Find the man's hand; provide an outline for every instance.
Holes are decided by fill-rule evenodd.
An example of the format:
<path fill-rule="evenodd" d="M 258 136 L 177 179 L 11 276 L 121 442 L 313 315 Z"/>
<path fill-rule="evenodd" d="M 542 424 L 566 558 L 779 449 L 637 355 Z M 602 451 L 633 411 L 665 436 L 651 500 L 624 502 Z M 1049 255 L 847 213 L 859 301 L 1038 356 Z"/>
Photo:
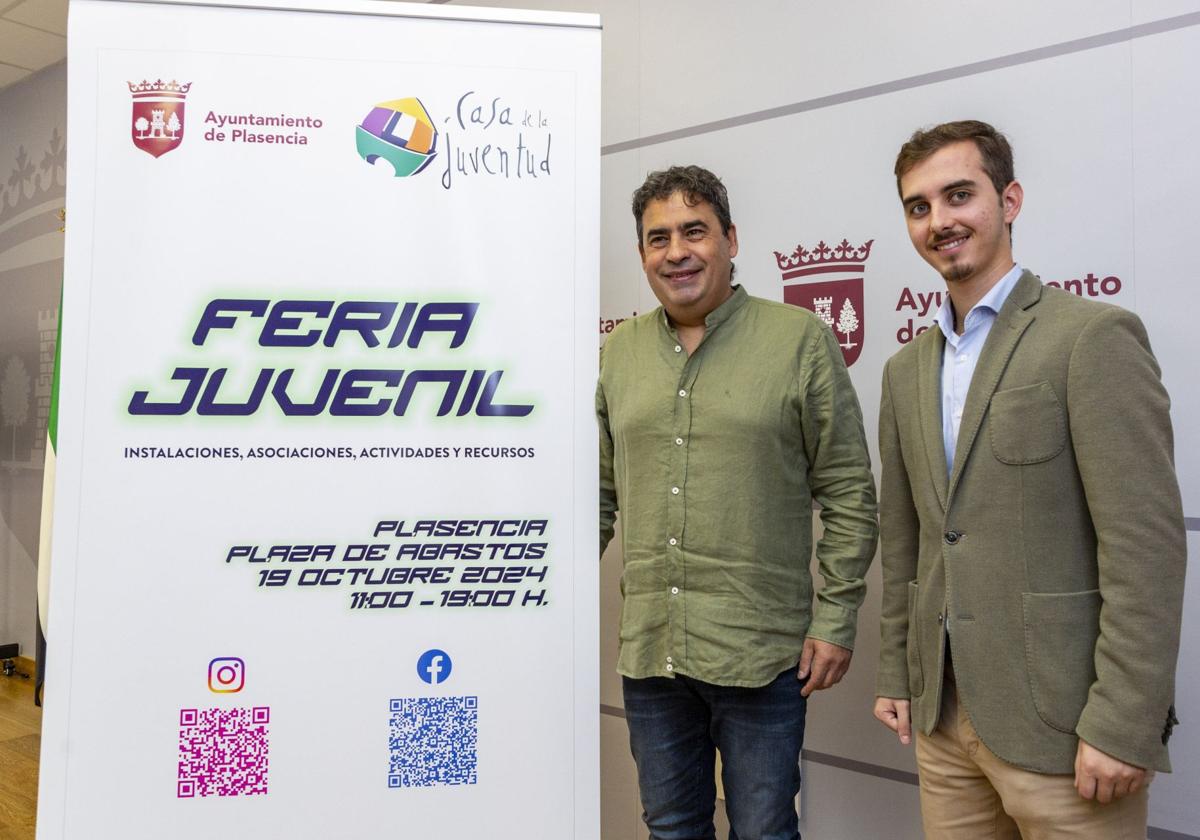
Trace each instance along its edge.
<path fill-rule="evenodd" d="M 875 717 L 890 729 L 897 733 L 901 743 L 907 745 L 911 742 L 910 701 L 883 697 L 877 697 L 875 703 L 873 712 Z"/>
<path fill-rule="evenodd" d="M 808 682 L 802 689 L 802 696 L 806 698 L 814 691 L 828 688 L 838 683 L 848 670 L 853 651 L 819 639 L 805 638 L 797 678 L 801 680 L 808 678 Z"/>
<path fill-rule="evenodd" d="M 1075 762 L 1075 786 L 1080 796 L 1085 799 L 1095 799 L 1102 804 L 1107 804 L 1116 799 L 1134 792 L 1145 784 L 1146 770 L 1126 763 L 1099 750 L 1080 739 Z"/>

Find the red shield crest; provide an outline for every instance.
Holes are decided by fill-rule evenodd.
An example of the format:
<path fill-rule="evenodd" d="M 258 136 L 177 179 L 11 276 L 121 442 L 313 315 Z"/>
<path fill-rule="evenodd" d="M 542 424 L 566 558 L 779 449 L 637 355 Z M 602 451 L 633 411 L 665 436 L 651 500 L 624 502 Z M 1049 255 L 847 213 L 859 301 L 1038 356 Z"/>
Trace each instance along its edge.
<path fill-rule="evenodd" d="M 833 331 L 848 367 L 860 357 L 865 334 L 864 280 L 865 266 L 874 240 L 869 240 L 861 246 L 854 247 L 845 239 L 838 245 L 832 248 L 822 241 L 810 251 L 800 244 L 791 255 L 785 255 L 775 251 L 784 284 L 784 302 L 808 309 L 816 313 Z"/>
<path fill-rule="evenodd" d="M 179 146 L 184 136 L 185 101 L 191 83 L 164 82 L 160 79 L 155 82 L 128 83 L 132 97 L 131 138 L 135 146 L 157 158 Z"/>

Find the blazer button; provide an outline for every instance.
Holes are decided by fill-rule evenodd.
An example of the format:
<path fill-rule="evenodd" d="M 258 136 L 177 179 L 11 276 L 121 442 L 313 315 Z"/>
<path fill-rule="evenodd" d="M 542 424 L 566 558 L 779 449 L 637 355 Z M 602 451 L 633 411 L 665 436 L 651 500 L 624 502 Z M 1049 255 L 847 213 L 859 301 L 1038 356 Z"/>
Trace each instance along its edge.
<path fill-rule="evenodd" d="M 954 530 L 948 530 L 944 535 L 945 542 L 950 545 L 954 545 L 961 539 L 962 535 L 961 533 Z"/>

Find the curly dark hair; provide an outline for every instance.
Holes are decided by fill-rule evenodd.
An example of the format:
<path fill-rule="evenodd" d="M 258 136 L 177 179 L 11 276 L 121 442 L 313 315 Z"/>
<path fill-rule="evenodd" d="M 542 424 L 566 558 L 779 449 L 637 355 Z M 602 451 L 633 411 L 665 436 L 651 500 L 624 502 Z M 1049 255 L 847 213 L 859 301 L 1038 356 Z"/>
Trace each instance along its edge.
<path fill-rule="evenodd" d="M 723 234 L 727 235 L 732 224 L 726 188 L 718 177 L 708 170 L 695 165 L 673 166 L 665 170 L 650 172 L 641 186 L 633 193 L 632 208 L 636 223 L 638 242 L 641 243 L 643 232 L 643 216 L 649 201 L 666 199 L 680 191 L 689 207 L 703 202 L 709 203 L 721 225 Z"/>

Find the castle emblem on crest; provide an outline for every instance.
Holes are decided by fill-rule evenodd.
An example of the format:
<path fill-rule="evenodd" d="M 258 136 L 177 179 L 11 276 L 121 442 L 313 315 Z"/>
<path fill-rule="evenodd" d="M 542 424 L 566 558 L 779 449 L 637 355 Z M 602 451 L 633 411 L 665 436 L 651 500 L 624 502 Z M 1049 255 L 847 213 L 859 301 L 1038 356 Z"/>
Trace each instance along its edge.
<path fill-rule="evenodd" d="M 812 310 L 833 330 L 848 367 L 860 356 L 865 332 L 864 317 L 864 278 L 865 266 L 874 240 L 869 240 L 859 247 L 852 246 L 846 238 L 831 248 L 823 240 L 810 250 L 799 244 L 790 255 L 774 252 L 784 285 L 784 302 Z"/>
<path fill-rule="evenodd" d="M 181 85 L 175 81 L 164 82 L 160 79 L 154 82 L 128 83 L 132 98 L 131 135 L 135 146 L 157 158 L 179 146 L 184 136 L 185 99 L 191 86 L 190 82 Z"/>

